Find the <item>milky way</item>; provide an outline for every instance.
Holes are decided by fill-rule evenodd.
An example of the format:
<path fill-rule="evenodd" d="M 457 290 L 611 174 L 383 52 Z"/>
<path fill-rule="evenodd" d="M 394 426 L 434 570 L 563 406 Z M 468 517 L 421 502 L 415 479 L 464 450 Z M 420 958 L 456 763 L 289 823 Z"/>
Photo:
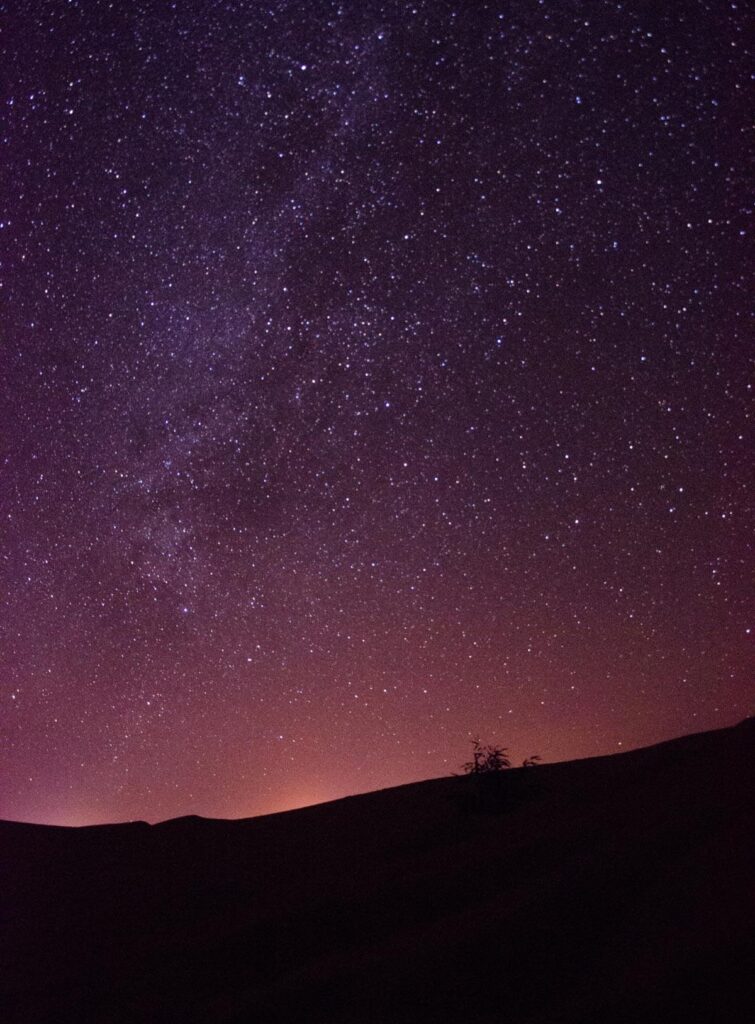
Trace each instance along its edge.
<path fill-rule="evenodd" d="M 736 721 L 751 711 L 747 614 L 747 413 L 744 5 L 739 3 L 415 2 L 16 2 L 2 5 L 0 528 L 0 816 L 70 824 L 187 813 L 243 816 L 450 772 L 468 757 L 470 735 L 549 760 L 606 753 Z"/>

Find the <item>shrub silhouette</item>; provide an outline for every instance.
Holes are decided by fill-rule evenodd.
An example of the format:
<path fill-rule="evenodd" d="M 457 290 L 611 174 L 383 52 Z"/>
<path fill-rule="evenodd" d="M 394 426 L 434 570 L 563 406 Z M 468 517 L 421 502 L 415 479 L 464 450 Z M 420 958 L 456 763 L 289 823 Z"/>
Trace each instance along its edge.
<path fill-rule="evenodd" d="M 464 773 L 475 777 L 475 784 L 466 797 L 468 809 L 482 813 L 497 814 L 513 808 L 533 795 L 540 786 L 533 788 L 529 780 L 529 771 L 525 775 L 519 772 L 505 773 L 512 765 L 506 748 L 495 745 L 485 745 L 476 736 L 472 741 L 472 759 L 461 766 Z M 540 761 L 539 755 L 531 755 L 522 762 L 522 768 L 536 767 Z"/>
<path fill-rule="evenodd" d="M 462 767 L 466 774 L 478 774 L 502 771 L 512 766 L 505 748 L 489 745 L 483 746 L 478 736 L 472 740 L 473 748 L 473 755 L 472 760 L 465 763 Z"/>

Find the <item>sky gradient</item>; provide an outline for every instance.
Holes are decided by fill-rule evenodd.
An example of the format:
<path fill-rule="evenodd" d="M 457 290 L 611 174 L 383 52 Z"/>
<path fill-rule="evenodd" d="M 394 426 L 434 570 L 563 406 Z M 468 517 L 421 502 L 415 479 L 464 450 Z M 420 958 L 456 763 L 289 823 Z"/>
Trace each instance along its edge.
<path fill-rule="evenodd" d="M 744 3 L 414 2 L 17 2 L 4 5 L 0 55 L 0 817 L 66 824 L 185 815 L 245 816 L 447 773 L 468 759 L 470 735 L 551 761 L 611 752 L 738 721 L 752 711 L 748 540 L 748 395 Z"/>

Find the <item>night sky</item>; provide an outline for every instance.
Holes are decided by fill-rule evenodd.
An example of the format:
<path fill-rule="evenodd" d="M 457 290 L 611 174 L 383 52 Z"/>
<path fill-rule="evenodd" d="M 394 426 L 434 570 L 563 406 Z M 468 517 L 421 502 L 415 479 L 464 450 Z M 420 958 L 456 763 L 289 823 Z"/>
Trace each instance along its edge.
<path fill-rule="evenodd" d="M 745 155 L 745 5 L 739 2 L 417 2 L 12 0 L 2 9 L 0 167 L 0 817 L 69 824 L 196 813 L 237 818 L 457 771 L 473 735 L 549 761 L 608 753 L 738 721 L 752 711 L 748 593 Z"/>

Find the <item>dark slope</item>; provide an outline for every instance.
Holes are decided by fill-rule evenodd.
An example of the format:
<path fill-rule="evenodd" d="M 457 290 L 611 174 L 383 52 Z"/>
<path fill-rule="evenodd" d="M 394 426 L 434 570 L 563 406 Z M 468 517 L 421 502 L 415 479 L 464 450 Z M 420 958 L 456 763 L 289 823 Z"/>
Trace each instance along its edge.
<path fill-rule="evenodd" d="M 73 829 L 0 822 L 0 1018 L 8 1024 L 46 1022 L 255 1022 L 280 1021 L 363 1022 L 439 1021 L 578 1022 L 691 1020 L 732 1021 L 752 1018 L 747 979 L 753 916 L 751 843 L 754 720 L 733 728 L 696 735 L 626 754 L 505 773 L 500 794 L 478 793 L 470 777 L 433 780 L 269 817 L 231 822 L 185 817 L 153 827 L 142 823 Z"/>

